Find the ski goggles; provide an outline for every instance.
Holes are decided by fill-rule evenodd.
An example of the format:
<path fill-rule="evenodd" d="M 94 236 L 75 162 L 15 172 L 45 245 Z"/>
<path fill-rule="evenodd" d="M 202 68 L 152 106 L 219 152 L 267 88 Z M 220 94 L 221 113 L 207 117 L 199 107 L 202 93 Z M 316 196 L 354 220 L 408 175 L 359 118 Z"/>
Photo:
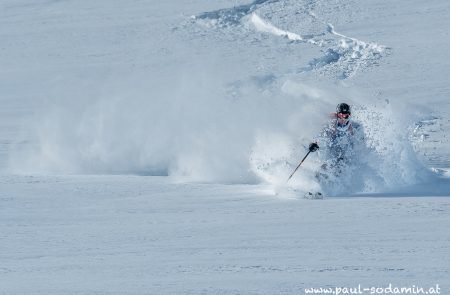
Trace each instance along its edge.
<path fill-rule="evenodd" d="M 349 113 L 337 113 L 337 117 L 340 119 L 349 119 L 350 115 Z"/>

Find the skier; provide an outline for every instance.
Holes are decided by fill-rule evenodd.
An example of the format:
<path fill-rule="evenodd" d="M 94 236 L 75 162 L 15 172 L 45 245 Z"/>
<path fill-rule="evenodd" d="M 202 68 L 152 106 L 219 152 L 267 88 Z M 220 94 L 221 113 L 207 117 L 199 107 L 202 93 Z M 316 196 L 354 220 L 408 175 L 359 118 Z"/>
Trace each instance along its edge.
<path fill-rule="evenodd" d="M 332 114 L 332 119 L 323 130 L 315 142 L 311 143 L 309 149 L 313 152 L 319 150 L 319 142 L 322 147 L 324 164 L 322 165 L 320 170 L 316 175 L 319 181 L 323 178 L 328 179 L 331 173 L 332 174 L 337 177 L 344 171 L 344 167 L 349 164 L 354 160 L 355 150 L 362 139 L 362 126 L 356 122 L 351 120 L 351 107 L 346 103 L 341 103 L 337 105 L 336 112 Z"/>
<path fill-rule="evenodd" d="M 321 147 L 319 154 L 319 158 L 323 163 L 320 167 L 315 176 L 322 189 L 335 192 L 344 189 L 351 184 L 353 179 L 358 176 L 355 171 L 364 165 L 364 160 L 360 155 L 364 155 L 368 152 L 364 140 L 364 134 L 361 124 L 351 120 L 351 107 L 346 103 L 341 103 L 337 105 L 336 112 L 332 114 L 332 118 L 322 131 L 315 141 L 309 145 L 309 151 L 300 163 L 289 177 L 289 181 L 308 155 L 319 150 L 319 143 Z M 305 194 L 305 198 L 312 199 L 323 199 L 323 194 L 319 191 L 310 191 Z"/>

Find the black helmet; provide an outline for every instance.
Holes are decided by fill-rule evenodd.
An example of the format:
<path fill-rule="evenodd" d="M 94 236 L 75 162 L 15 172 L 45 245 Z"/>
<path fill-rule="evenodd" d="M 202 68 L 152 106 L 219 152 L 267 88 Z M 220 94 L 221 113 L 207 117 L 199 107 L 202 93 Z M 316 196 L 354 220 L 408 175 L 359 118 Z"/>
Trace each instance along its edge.
<path fill-rule="evenodd" d="M 345 103 L 342 103 L 338 104 L 336 109 L 336 113 L 351 114 L 351 109 L 349 105 Z"/>

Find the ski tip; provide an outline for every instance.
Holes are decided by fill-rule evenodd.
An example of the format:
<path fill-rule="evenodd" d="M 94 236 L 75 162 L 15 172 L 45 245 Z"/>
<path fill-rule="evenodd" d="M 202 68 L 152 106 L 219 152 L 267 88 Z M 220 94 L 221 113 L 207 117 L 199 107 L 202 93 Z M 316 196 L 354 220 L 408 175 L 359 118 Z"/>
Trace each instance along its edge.
<path fill-rule="evenodd" d="M 307 192 L 304 197 L 306 199 L 316 200 L 323 199 L 323 194 L 320 192 Z"/>

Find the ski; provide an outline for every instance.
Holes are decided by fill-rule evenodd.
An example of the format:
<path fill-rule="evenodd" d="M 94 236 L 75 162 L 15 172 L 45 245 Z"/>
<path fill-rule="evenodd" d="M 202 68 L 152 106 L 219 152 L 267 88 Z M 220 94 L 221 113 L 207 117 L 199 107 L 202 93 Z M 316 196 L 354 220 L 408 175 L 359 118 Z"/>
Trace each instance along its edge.
<path fill-rule="evenodd" d="M 305 199 L 309 199 L 314 200 L 319 199 L 323 199 L 323 194 L 320 192 L 307 192 L 304 196 Z"/>

